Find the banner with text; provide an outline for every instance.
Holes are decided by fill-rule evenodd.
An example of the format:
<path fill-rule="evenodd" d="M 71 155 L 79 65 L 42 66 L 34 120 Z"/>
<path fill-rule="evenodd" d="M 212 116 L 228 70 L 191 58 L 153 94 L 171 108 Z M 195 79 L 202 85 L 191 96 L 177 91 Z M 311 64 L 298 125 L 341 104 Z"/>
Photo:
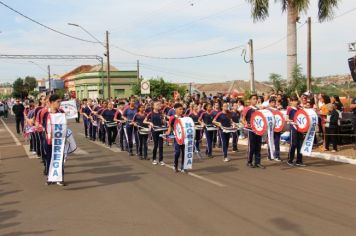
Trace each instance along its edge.
<path fill-rule="evenodd" d="M 50 114 L 51 129 L 52 141 L 52 153 L 49 171 L 48 176 L 48 182 L 59 182 L 63 181 L 63 171 L 64 153 L 64 149 L 66 137 L 67 123 L 65 114 L 61 113 L 57 113 L 55 114 Z"/>

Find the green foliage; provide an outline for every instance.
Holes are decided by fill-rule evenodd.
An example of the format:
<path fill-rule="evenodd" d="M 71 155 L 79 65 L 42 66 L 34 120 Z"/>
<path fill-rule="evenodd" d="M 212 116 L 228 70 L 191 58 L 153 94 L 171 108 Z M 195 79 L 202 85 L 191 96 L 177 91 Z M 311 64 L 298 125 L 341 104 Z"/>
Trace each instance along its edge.
<path fill-rule="evenodd" d="M 13 82 L 13 97 L 17 98 L 21 98 L 22 99 L 28 96 L 28 92 L 24 89 L 24 80 L 21 78 L 19 78 Z"/>
<path fill-rule="evenodd" d="M 292 75 L 292 79 L 289 83 L 286 89 L 286 94 L 289 96 L 295 95 L 299 95 L 299 96 L 307 90 L 306 77 L 306 76 L 302 74 L 302 69 L 300 65 L 297 65 L 294 70 Z"/>
<path fill-rule="evenodd" d="M 178 85 L 178 84 L 167 82 L 162 78 L 153 78 L 149 80 L 150 82 L 150 96 L 153 97 L 163 96 L 164 97 L 170 99 L 173 97 L 173 93 L 174 91 L 178 91 L 183 96 L 186 89 L 186 87 Z M 139 84 L 134 84 L 132 89 L 134 94 L 139 95 L 141 95 L 141 83 L 142 79 L 140 79 Z"/>
<path fill-rule="evenodd" d="M 26 76 L 24 80 L 24 88 L 28 93 L 33 91 L 37 86 L 37 82 L 36 78 L 30 76 Z"/>
<path fill-rule="evenodd" d="M 251 6 L 251 14 L 254 21 L 265 20 L 269 15 L 269 10 L 270 0 L 247 0 Z M 333 9 L 336 9 L 340 0 L 320 0 L 318 6 L 318 17 L 320 21 L 324 21 L 330 19 L 333 15 Z M 305 12 L 309 9 L 310 5 L 310 0 L 292 0 L 294 1 L 288 0 L 275 0 L 275 2 L 280 2 L 283 12 L 288 10 L 288 4 L 292 4 L 296 8 L 298 13 Z"/>
<path fill-rule="evenodd" d="M 284 89 L 283 84 L 284 81 L 283 80 L 282 76 L 280 74 L 272 73 L 271 73 L 269 77 L 270 82 L 272 82 L 274 90 L 277 92 L 278 91 L 282 91 Z"/>
<path fill-rule="evenodd" d="M 13 86 L 13 95 L 14 97 L 23 99 L 29 95 L 37 86 L 37 82 L 35 78 L 30 76 L 26 76 L 25 79 L 19 78 L 16 80 L 14 82 L 12 86 Z"/>
<path fill-rule="evenodd" d="M 62 99 L 64 99 L 64 97 L 66 93 L 65 89 L 57 89 L 59 90 L 55 90 L 55 94 L 56 94 Z"/>

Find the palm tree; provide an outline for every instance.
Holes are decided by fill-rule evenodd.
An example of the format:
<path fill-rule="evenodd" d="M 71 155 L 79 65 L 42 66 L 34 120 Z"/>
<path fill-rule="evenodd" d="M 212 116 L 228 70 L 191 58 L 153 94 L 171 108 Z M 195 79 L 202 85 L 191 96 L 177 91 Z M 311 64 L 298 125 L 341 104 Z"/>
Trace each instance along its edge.
<path fill-rule="evenodd" d="M 287 12 L 287 75 L 288 81 L 292 81 L 293 72 L 297 65 L 297 31 L 296 24 L 299 19 L 299 14 L 308 10 L 309 6 L 310 0 L 275 0 L 275 2 L 279 1 L 282 6 L 282 12 Z M 262 21 L 266 19 L 269 15 L 269 6 L 270 0 L 247 0 L 251 5 L 252 9 L 251 10 L 254 21 Z M 318 0 L 318 17 L 320 22 L 333 18 L 333 9 L 337 7 L 339 0 Z"/>

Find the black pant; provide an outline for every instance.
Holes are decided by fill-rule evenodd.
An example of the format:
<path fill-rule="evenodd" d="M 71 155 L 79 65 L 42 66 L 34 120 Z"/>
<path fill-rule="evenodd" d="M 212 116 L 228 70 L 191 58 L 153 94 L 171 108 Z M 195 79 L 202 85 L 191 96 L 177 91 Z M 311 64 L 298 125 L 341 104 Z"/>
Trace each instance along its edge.
<path fill-rule="evenodd" d="M 142 156 L 143 154 L 144 158 L 147 158 L 147 149 L 148 149 L 147 145 L 148 135 L 146 134 L 138 134 L 139 138 L 139 155 Z"/>
<path fill-rule="evenodd" d="M 31 152 L 35 151 L 36 141 L 35 137 L 35 133 L 33 132 L 31 133 L 30 134 L 30 150 Z"/>
<path fill-rule="evenodd" d="M 76 123 L 80 123 L 80 112 L 77 113 L 78 115 L 76 119 L 75 118 L 76 122 Z"/>
<path fill-rule="evenodd" d="M 207 131 L 205 128 L 205 133 L 206 137 L 207 145 L 206 151 L 207 155 L 212 155 L 212 151 L 213 139 L 213 135 L 214 131 Z"/>
<path fill-rule="evenodd" d="M 125 131 L 123 125 L 120 125 L 118 129 L 119 143 L 120 148 L 123 150 L 127 150 L 127 141 L 125 137 Z"/>
<path fill-rule="evenodd" d="M 83 118 L 84 123 L 83 121 L 84 125 L 85 137 L 88 137 L 88 129 L 89 121 L 85 118 Z"/>
<path fill-rule="evenodd" d="M 156 160 L 157 152 L 157 148 L 159 148 L 159 161 L 163 161 L 163 140 L 160 136 L 161 133 L 162 135 L 162 131 L 153 131 L 152 133 L 153 143 L 154 141 L 153 156 L 153 160 Z"/>
<path fill-rule="evenodd" d="M 251 164 L 252 164 L 253 160 L 253 157 L 255 157 L 255 163 L 253 164 L 257 165 L 260 164 L 261 160 L 261 148 L 262 136 L 260 136 L 249 130 L 248 133 L 248 163 Z"/>
<path fill-rule="evenodd" d="M 136 154 L 138 151 L 138 138 L 137 134 L 136 129 L 135 127 L 131 125 L 127 125 L 126 128 L 126 136 L 128 140 L 127 139 L 128 145 L 128 149 L 129 153 L 132 153 L 133 151 L 133 137 L 134 137 L 136 144 Z"/>
<path fill-rule="evenodd" d="M 113 142 L 114 142 L 117 135 L 117 127 L 115 126 L 113 127 L 106 127 L 106 136 L 108 141 L 108 145 L 111 147 Z"/>
<path fill-rule="evenodd" d="M 336 128 L 326 128 L 326 142 L 325 147 L 328 151 L 329 149 L 330 142 L 333 146 L 333 150 L 337 150 L 338 136 L 336 134 L 338 133 L 338 129 Z"/>
<path fill-rule="evenodd" d="M 275 150 L 273 154 L 274 154 L 274 158 L 276 159 L 280 159 L 280 141 L 281 133 L 279 132 L 274 132 L 273 134 L 274 138 L 274 142 Z M 271 159 L 271 151 L 269 145 L 268 146 L 268 159 Z"/>
<path fill-rule="evenodd" d="M 238 145 L 239 131 L 232 133 L 232 141 L 233 151 L 237 151 L 238 150 L 237 143 Z"/>
<path fill-rule="evenodd" d="M 16 129 L 18 134 L 22 133 L 23 132 L 24 124 L 24 117 L 22 116 L 18 117 L 16 117 Z M 20 128 L 20 124 L 21 126 L 21 131 Z"/>
<path fill-rule="evenodd" d="M 105 143 L 106 139 L 106 131 L 107 131 L 106 127 L 102 124 L 100 124 L 99 133 L 99 139 L 103 142 L 101 143 Z"/>
<path fill-rule="evenodd" d="M 289 156 L 288 161 L 292 163 L 295 157 L 295 150 L 297 150 L 297 158 L 296 163 L 303 163 L 301 151 L 302 144 L 304 139 L 303 134 L 292 128 L 290 132 L 290 145 Z"/>
<path fill-rule="evenodd" d="M 185 169 L 184 168 L 184 161 L 185 149 L 185 145 L 179 145 L 176 141 L 175 139 L 174 142 L 174 168 L 177 169 L 178 167 L 178 163 L 180 155 L 182 154 L 181 165 L 181 170 Z"/>

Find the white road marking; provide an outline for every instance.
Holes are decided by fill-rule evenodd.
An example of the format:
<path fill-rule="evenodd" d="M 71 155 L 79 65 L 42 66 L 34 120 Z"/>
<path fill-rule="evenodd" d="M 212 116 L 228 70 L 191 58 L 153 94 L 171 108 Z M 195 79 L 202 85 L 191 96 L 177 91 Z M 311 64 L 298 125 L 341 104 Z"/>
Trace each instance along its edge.
<path fill-rule="evenodd" d="M 14 140 L 16 144 L 16 146 L 20 146 L 21 144 L 17 137 L 16 137 L 6 124 L 3 120 L 2 118 L 0 119 L 6 129 L 10 134 Z"/>
<path fill-rule="evenodd" d="M 337 175 L 332 174 L 330 173 L 319 171 L 312 170 L 307 168 L 298 168 L 298 169 L 309 172 L 313 173 L 327 176 L 334 177 L 345 180 L 356 182 L 356 179 L 345 177 Z"/>
<path fill-rule="evenodd" d="M 88 152 L 78 147 L 77 148 L 73 154 L 76 155 L 85 155 L 90 154 Z"/>
<path fill-rule="evenodd" d="M 32 154 L 34 153 L 30 152 L 30 145 L 23 145 L 24 148 L 27 156 L 28 156 L 29 159 L 38 159 L 40 158 L 36 155 L 38 154 Z"/>
<path fill-rule="evenodd" d="M 187 172 L 187 175 L 191 176 L 198 179 L 206 182 L 217 186 L 220 187 L 225 187 L 227 186 L 223 184 L 213 180 L 207 178 L 196 174 L 191 172 Z M 173 171 L 174 167 L 174 166 L 169 165 L 165 164 L 166 167 L 172 169 Z"/>
<path fill-rule="evenodd" d="M 225 187 L 227 186 L 223 184 L 213 180 L 211 180 L 205 177 L 189 172 L 187 172 L 188 175 L 201 180 L 208 183 L 215 185 L 219 187 Z M 87 140 L 89 141 L 103 147 L 107 147 L 104 144 L 100 143 L 99 143 L 95 141 Z M 115 147 L 108 150 L 115 152 L 122 152 L 122 151 Z M 165 167 L 172 169 L 174 168 L 173 166 L 165 164 Z M 79 135 L 84 136 L 86 136 L 82 133 L 78 133 Z M 117 150 L 117 151 L 115 150 L 116 148 Z"/>

